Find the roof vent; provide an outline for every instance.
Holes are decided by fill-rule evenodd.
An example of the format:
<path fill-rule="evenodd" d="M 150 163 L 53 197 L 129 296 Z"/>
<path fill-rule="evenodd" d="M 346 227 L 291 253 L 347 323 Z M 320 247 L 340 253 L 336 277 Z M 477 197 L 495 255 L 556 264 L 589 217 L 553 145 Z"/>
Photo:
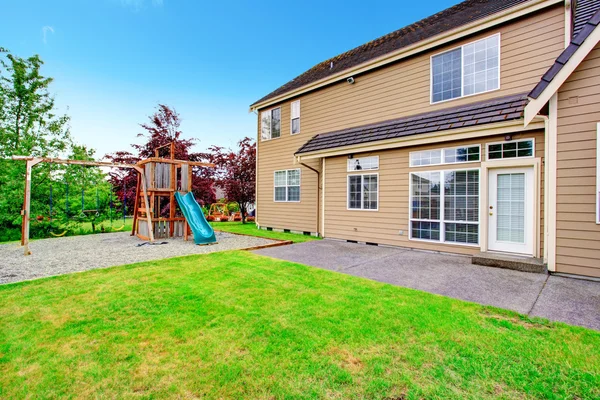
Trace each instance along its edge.
<path fill-rule="evenodd" d="M 332 60 L 330 63 L 330 69 L 333 69 L 334 64 Z"/>

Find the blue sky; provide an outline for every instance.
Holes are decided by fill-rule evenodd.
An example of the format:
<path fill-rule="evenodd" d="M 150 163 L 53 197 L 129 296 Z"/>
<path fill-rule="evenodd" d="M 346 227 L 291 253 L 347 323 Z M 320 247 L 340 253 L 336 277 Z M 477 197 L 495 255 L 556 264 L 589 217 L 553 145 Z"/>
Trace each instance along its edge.
<path fill-rule="evenodd" d="M 256 136 L 256 116 L 247 110 L 251 103 L 319 62 L 455 4 L 459 0 L 433 0 L 426 2 L 380 1 L 349 1 L 334 3 L 319 1 L 277 1 L 259 2 L 237 1 L 134 0 L 3 0 L 0 45 L 23 57 L 38 53 L 45 62 L 43 73 L 56 79 L 51 88 L 60 110 L 72 116 L 72 132 L 77 141 L 97 149 L 98 155 L 130 147 L 140 130 L 138 124 L 145 121 L 159 102 L 172 106 L 182 115 L 184 136 L 199 138 L 199 151 L 213 144 L 231 147 L 243 136 Z"/>

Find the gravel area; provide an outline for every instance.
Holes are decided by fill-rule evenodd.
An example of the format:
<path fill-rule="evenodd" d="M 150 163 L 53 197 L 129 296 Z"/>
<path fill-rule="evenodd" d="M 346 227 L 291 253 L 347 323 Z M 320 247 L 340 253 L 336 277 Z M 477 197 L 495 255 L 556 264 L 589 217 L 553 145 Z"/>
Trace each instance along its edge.
<path fill-rule="evenodd" d="M 185 241 L 180 238 L 176 239 L 160 239 L 155 242 L 167 241 L 166 245 L 146 245 L 139 247 L 137 245 L 144 242 L 126 232 L 112 233 L 37 240 L 30 243 L 32 255 L 25 257 L 23 253 L 23 248 L 17 243 L 13 243 L 0 245 L 0 284 L 14 282 L 114 266 L 194 254 L 202 254 L 220 251 L 241 249 L 275 243 L 275 241 L 262 238 L 238 235 L 222 232 L 216 232 L 217 244 L 205 246 L 198 246 L 194 244 L 193 240 Z"/>

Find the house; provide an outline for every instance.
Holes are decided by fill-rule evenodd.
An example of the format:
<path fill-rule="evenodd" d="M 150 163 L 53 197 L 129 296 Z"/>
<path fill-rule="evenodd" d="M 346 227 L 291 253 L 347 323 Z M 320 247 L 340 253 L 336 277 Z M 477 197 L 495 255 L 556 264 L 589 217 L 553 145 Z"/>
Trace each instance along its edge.
<path fill-rule="evenodd" d="M 488 254 L 525 257 L 544 262 L 550 272 L 600 278 L 600 175 L 599 171 L 600 75 L 600 0 L 469 0 L 318 64 L 249 106 L 258 117 L 257 222 L 261 228 L 296 231 L 339 240 L 481 256 Z"/>

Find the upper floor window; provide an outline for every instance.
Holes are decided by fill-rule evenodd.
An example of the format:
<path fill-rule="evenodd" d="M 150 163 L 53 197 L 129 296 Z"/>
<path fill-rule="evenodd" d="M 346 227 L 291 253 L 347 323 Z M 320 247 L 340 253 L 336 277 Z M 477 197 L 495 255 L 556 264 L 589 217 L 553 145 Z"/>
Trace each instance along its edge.
<path fill-rule="evenodd" d="M 291 135 L 295 134 L 300 133 L 300 100 L 298 100 L 291 103 Z"/>
<path fill-rule="evenodd" d="M 379 168 L 379 156 L 372 156 L 370 157 L 364 157 L 348 159 L 347 162 L 347 171 L 375 170 Z"/>
<path fill-rule="evenodd" d="M 467 44 L 455 49 L 431 57 L 431 102 L 434 103 L 499 89 L 500 74 L 499 61 L 500 35 L 496 34 L 487 38 Z"/>
<path fill-rule="evenodd" d="M 261 140 L 267 140 L 277 138 L 279 138 L 281 134 L 281 108 L 275 108 L 270 110 L 261 112 Z"/>
<path fill-rule="evenodd" d="M 488 144 L 488 160 L 495 160 L 512 158 L 533 157 L 534 155 L 534 139 L 526 139 L 524 140 L 512 141 L 497 143 L 492 143 Z"/>

